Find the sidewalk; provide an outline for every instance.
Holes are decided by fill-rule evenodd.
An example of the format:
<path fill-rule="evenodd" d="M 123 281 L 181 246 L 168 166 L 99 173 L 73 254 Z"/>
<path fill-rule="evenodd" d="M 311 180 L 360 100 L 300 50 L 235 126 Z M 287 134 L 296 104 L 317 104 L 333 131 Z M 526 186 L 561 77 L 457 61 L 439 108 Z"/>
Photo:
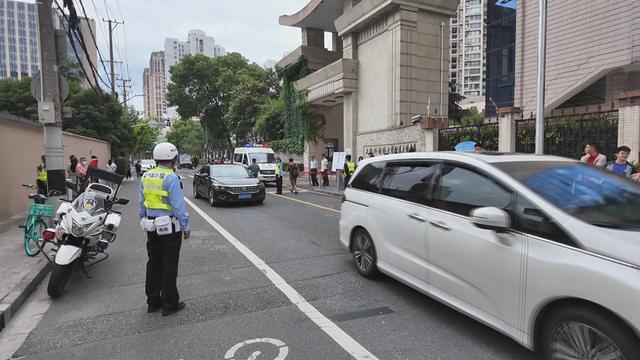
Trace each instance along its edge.
<path fill-rule="evenodd" d="M 342 196 L 343 189 L 338 191 L 336 183 L 336 178 L 335 174 L 329 175 L 329 186 L 325 187 L 320 186 L 316 187 L 311 187 L 311 180 L 308 173 L 301 173 L 300 177 L 298 178 L 297 185 L 298 188 L 320 193 L 336 196 Z M 290 183 L 289 176 L 283 176 L 283 189 L 286 190 L 290 188 Z M 318 176 L 319 183 L 322 183 L 322 177 Z"/>
<path fill-rule="evenodd" d="M 17 227 L 24 221 L 24 216 L 18 216 L 6 221 L 0 222 L 0 264 L 2 275 L 0 278 L 0 331 L 3 329 L 12 317 L 36 288 L 49 271 L 49 262 L 41 255 L 31 258 L 26 255 L 23 245 L 23 238 L 24 230 Z"/>

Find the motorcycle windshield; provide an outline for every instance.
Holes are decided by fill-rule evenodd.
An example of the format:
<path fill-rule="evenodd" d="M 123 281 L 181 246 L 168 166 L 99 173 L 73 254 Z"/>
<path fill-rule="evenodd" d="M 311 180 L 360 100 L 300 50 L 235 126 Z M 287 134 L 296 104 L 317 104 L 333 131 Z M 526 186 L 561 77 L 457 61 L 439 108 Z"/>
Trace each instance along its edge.
<path fill-rule="evenodd" d="M 99 213 L 104 211 L 105 207 L 104 200 L 100 198 L 96 198 L 95 193 L 88 193 L 84 192 L 72 204 L 73 208 L 79 213 L 85 212 L 89 214 L 90 216 L 94 216 Z"/>

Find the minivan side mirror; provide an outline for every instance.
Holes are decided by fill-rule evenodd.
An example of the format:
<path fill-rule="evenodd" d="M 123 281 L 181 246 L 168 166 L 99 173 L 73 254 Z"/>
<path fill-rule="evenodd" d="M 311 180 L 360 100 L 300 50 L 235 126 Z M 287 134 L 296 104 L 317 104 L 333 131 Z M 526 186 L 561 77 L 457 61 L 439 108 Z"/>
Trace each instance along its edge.
<path fill-rule="evenodd" d="M 476 226 L 482 229 L 498 231 L 503 231 L 511 227 L 511 219 L 508 213 L 501 209 L 494 207 L 484 207 L 475 209 L 470 212 L 471 221 Z"/>

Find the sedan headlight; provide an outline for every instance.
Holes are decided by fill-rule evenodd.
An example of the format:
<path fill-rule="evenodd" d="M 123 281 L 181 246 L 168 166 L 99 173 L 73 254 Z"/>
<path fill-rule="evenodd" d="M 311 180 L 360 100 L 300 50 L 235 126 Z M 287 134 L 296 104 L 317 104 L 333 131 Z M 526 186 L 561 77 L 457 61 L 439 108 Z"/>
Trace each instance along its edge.
<path fill-rule="evenodd" d="M 86 231 L 87 231 L 91 224 L 83 225 L 78 224 L 75 220 L 72 223 L 72 227 L 71 231 L 74 236 L 78 237 L 82 237 Z"/>
<path fill-rule="evenodd" d="M 225 191 L 226 189 L 222 186 L 214 184 L 213 187 L 215 191 Z"/>

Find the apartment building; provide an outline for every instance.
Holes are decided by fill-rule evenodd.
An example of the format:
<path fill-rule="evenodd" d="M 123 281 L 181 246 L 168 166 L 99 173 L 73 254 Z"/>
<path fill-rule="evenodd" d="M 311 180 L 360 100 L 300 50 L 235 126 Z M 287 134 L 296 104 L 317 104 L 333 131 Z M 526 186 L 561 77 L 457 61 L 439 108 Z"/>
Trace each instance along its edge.
<path fill-rule="evenodd" d="M 20 1 L 4 0 L 0 0 L 0 79 L 10 78 L 17 79 L 28 76 L 33 76 L 39 69 L 40 62 L 37 11 L 37 7 L 35 3 L 29 3 Z"/>
<path fill-rule="evenodd" d="M 466 97 L 479 100 L 485 95 L 486 88 L 485 84 L 486 74 L 486 51 L 487 39 L 486 32 L 487 10 L 487 0 L 461 0 L 459 4 L 455 15 L 449 21 L 451 30 L 450 35 L 450 64 L 449 79 L 454 85 L 454 91 Z"/>
<path fill-rule="evenodd" d="M 143 74 L 144 113 L 146 118 L 153 117 L 162 118 L 167 111 L 166 96 L 165 65 L 165 55 L 163 51 L 157 51 L 151 53 L 149 68 L 144 69 Z"/>

